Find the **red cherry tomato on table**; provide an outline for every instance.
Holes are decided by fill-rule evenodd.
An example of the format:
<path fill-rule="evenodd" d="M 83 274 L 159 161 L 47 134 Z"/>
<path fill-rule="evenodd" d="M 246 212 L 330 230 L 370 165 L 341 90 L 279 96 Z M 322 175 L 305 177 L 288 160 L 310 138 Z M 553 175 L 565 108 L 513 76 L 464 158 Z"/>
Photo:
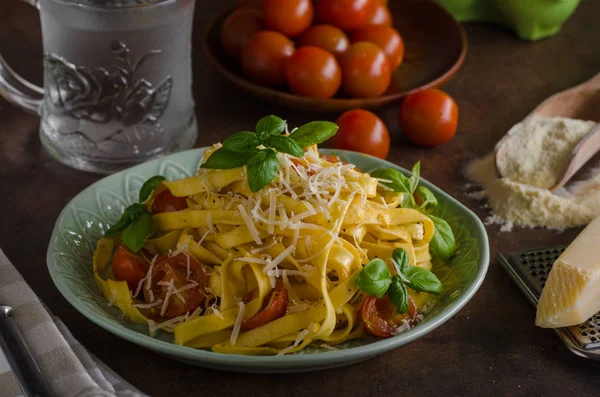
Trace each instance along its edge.
<path fill-rule="evenodd" d="M 173 318 L 194 311 L 202 302 L 205 296 L 206 276 L 202 266 L 197 260 L 188 254 L 181 253 L 175 256 L 164 255 L 158 258 L 154 264 L 151 276 L 151 285 L 149 289 L 144 288 L 144 295 L 146 302 L 150 303 L 157 302 L 160 298 L 164 302 L 168 294 L 169 298 L 165 312 L 161 315 L 162 305 L 158 305 L 154 308 L 153 312 L 158 316 L 166 318 Z M 184 300 L 179 297 L 168 284 L 172 281 L 174 286 L 179 292 Z"/>
<path fill-rule="evenodd" d="M 417 314 L 417 309 L 413 300 L 409 295 L 409 309 L 407 313 L 403 314 L 398 314 L 396 308 L 387 295 L 382 298 L 377 298 L 373 296 L 368 296 L 363 302 L 361 306 L 361 321 L 364 329 L 372 335 L 385 338 L 393 336 L 398 327 L 402 325 L 404 321 L 409 321 L 412 326 Z"/>
<path fill-rule="evenodd" d="M 243 322 L 240 329 L 244 331 L 260 327 L 265 324 L 283 316 L 286 312 L 288 300 L 288 293 L 281 281 L 278 281 L 265 308 L 253 316 Z"/>
<path fill-rule="evenodd" d="M 382 95 L 388 88 L 391 82 L 392 67 L 386 55 L 383 50 L 373 43 L 363 42 L 359 42 L 352 45 L 345 54 L 341 57 L 340 62 L 342 70 L 343 80 L 342 84 L 345 92 L 350 96 L 359 98 L 368 97 L 376 97 Z"/>
<path fill-rule="evenodd" d="M 399 112 L 399 120 L 402 131 L 410 141 L 418 145 L 426 147 L 433 147 L 446 142 L 454 136 L 457 128 L 458 120 L 458 108 L 453 98 L 441 90 L 435 89 L 427 89 L 410 95 L 406 98 L 400 107 Z"/>
<path fill-rule="evenodd" d="M 272 31 L 263 31 L 257 33 L 247 40 L 241 51 L 241 64 L 244 74 L 256 83 L 273 87 L 285 84 L 285 64 L 294 51 L 294 45 L 292 41 L 280 33 Z"/>
<path fill-rule="evenodd" d="M 331 53 L 337 57 L 342 55 L 350 46 L 350 42 L 346 34 L 340 29 L 331 25 L 315 25 L 302 34 L 298 40 L 298 46 L 300 47 L 313 46 L 322 48 Z"/>
<path fill-rule="evenodd" d="M 392 17 L 390 12 L 386 5 L 380 1 L 377 1 L 371 14 L 366 24 L 370 26 L 392 26 Z"/>
<path fill-rule="evenodd" d="M 117 248 L 112 259 L 111 269 L 116 281 L 126 281 L 130 290 L 135 290 L 139 283 L 146 275 L 150 266 L 141 255 L 134 253 L 123 244 Z"/>
<path fill-rule="evenodd" d="M 152 204 L 152 213 L 155 214 L 169 212 L 180 211 L 188 208 L 187 202 L 185 197 L 176 197 L 172 195 L 170 191 L 167 189 L 157 195 Z"/>
<path fill-rule="evenodd" d="M 279 32 L 289 37 L 296 37 L 308 28 L 312 23 L 314 12 L 311 0 L 263 0 L 262 5 L 263 5 L 264 19 L 267 26 L 271 29 Z"/>
<path fill-rule="evenodd" d="M 326 99 L 332 97 L 338 90 L 341 84 L 342 79 L 340 66 L 333 55 L 322 48 L 316 47 L 304 47 L 297 50 L 288 61 L 286 65 L 286 80 L 292 92 L 303 96 Z"/>
<path fill-rule="evenodd" d="M 370 42 L 375 44 L 382 49 L 388 58 L 393 69 L 397 67 L 401 64 L 404 54 L 404 42 L 400 35 L 394 28 L 383 26 L 367 26 L 352 33 L 352 42 Z"/>
<path fill-rule="evenodd" d="M 317 10 L 318 16 L 321 21 L 338 27 L 345 31 L 350 31 L 357 29 L 366 25 L 374 10 L 377 0 L 319 0 L 317 3 Z"/>
<path fill-rule="evenodd" d="M 226 18 L 222 25 L 220 36 L 222 45 L 226 53 L 234 59 L 240 59 L 242 46 L 251 36 L 263 29 L 262 14 L 259 10 L 251 8 L 244 8 L 236 10 Z"/>
<path fill-rule="evenodd" d="M 374 114 L 368 111 L 360 109 L 355 109 L 344 113 L 335 122 L 339 128 L 338 132 L 330 139 L 329 143 L 330 147 L 346 150 L 361 152 L 383 159 L 387 157 L 390 147 L 390 136 L 387 128 L 381 119 Z"/>

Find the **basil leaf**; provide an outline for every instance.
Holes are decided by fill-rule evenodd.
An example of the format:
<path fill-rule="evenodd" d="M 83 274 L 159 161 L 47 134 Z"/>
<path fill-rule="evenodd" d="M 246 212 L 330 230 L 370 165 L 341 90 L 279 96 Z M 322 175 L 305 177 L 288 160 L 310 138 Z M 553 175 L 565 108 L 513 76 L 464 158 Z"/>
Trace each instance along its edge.
<path fill-rule="evenodd" d="M 209 158 L 201 166 L 201 168 L 212 169 L 230 169 L 240 167 L 246 164 L 249 160 L 258 150 L 250 150 L 246 152 L 235 152 L 225 148 L 221 148 L 211 154 Z"/>
<path fill-rule="evenodd" d="M 395 169 L 389 168 L 374 171 L 370 176 L 386 181 L 378 181 L 380 183 L 396 192 L 409 193 L 408 178 L 399 171 Z"/>
<path fill-rule="evenodd" d="M 138 219 L 143 212 L 144 211 L 144 207 L 138 203 L 134 203 L 125 209 L 119 220 L 103 234 L 107 237 L 110 237 L 124 230 L 133 222 Z"/>
<path fill-rule="evenodd" d="M 434 194 L 427 188 L 423 186 L 419 186 L 416 191 L 416 195 L 419 200 L 419 205 L 418 210 L 422 212 L 429 213 L 433 212 L 438 205 L 438 201 Z"/>
<path fill-rule="evenodd" d="M 398 274 L 403 274 L 408 266 L 409 259 L 407 252 L 402 248 L 395 248 L 392 254 L 392 261 L 396 270 Z"/>
<path fill-rule="evenodd" d="M 139 193 L 139 202 L 142 203 L 146 201 L 159 184 L 160 184 L 167 179 L 160 175 L 156 175 L 147 180 L 143 185 Z"/>
<path fill-rule="evenodd" d="M 285 121 L 278 117 L 273 115 L 269 115 L 260 119 L 256 125 L 255 130 L 257 134 L 269 134 L 276 135 L 280 134 L 285 131 L 286 123 Z"/>
<path fill-rule="evenodd" d="M 255 133 L 247 131 L 244 131 L 237 133 L 230 136 L 223 141 L 223 147 L 231 151 L 238 152 L 244 152 L 255 149 L 256 147 L 260 145 L 260 141 Z"/>
<path fill-rule="evenodd" d="M 257 192 L 267 185 L 276 177 L 279 167 L 279 163 L 275 152 L 269 148 L 258 152 L 253 155 L 248 162 L 247 167 L 247 174 L 248 184 L 252 192 Z"/>
<path fill-rule="evenodd" d="M 324 121 L 313 121 L 315 122 L 310 122 L 296 129 L 289 137 L 295 141 L 301 148 L 305 148 L 309 146 L 322 143 L 332 137 L 337 131 L 339 127 L 335 123 Z"/>
<path fill-rule="evenodd" d="M 404 283 L 399 276 L 395 275 L 392 279 L 388 292 L 388 296 L 390 300 L 396 308 L 398 314 L 406 313 L 409 309 L 409 301 L 408 292 L 406 287 Z"/>
<path fill-rule="evenodd" d="M 403 192 L 403 200 L 402 207 L 407 207 L 411 208 L 414 207 L 414 200 L 410 186 L 409 178 L 396 169 L 389 168 L 378 170 L 372 173 L 371 176 L 380 179 L 388 181 L 388 182 L 378 181 L 380 183 L 396 192 Z"/>
<path fill-rule="evenodd" d="M 149 211 L 144 211 L 137 220 L 136 220 L 124 230 L 122 237 L 123 243 L 133 252 L 139 252 L 148 238 L 149 238 L 152 233 L 152 215 Z"/>
<path fill-rule="evenodd" d="M 268 145 L 273 148 L 280 152 L 286 153 L 291 155 L 295 157 L 303 157 L 304 153 L 303 149 L 293 140 L 287 136 L 281 135 L 271 135 L 268 139 Z"/>
<path fill-rule="evenodd" d="M 382 298 L 386 293 L 391 283 L 391 275 L 386 263 L 381 258 L 376 258 L 367 263 L 363 269 L 359 273 L 355 282 L 359 289 L 367 294 L 375 296 L 378 298 Z"/>
<path fill-rule="evenodd" d="M 440 294 L 442 290 L 442 284 L 440 280 L 431 272 L 423 268 L 414 266 L 409 266 L 407 270 L 404 273 L 405 277 L 409 280 L 408 284 L 413 290 L 421 292 L 425 292 L 435 294 Z"/>
<path fill-rule="evenodd" d="M 420 174 L 420 161 L 416 162 L 411 170 L 412 174 L 410 178 L 408 178 L 408 188 L 410 193 L 413 194 L 417 188 L 419 182 Z"/>
<path fill-rule="evenodd" d="M 446 262 L 452 255 L 456 249 L 455 239 L 451 228 L 446 221 L 432 215 L 428 215 L 433 222 L 435 227 L 435 231 L 432 239 L 430 242 L 431 251 L 433 255 L 440 258 Z"/>

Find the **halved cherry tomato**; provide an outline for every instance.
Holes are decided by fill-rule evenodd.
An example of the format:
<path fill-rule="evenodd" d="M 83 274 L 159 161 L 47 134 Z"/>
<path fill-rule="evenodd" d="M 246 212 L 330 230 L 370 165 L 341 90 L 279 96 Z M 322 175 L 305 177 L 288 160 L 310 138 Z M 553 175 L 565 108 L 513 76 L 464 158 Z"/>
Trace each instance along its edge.
<path fill-rule="evenodd" d="M 396 308 L 387 295 L 382 298 L 377 298 L 373 296 L 368 296 L 363 302 L 361 306 L 361 321 L 364 328 L 373 335 L 385 338 L 393 336 L 397 328 L 407 320 L 412 326 L 417 314 L 417 309 L 413 299 L 409 295 L 409 309 L 407 313 L 403 314 L 398 314 Z"/>
<path fill-rule="evenodd" d="M 317 47 L 304 47 L 297 50 L 288 60 L 286 66 L 286 80 L 291 91 L 299 95 L 309 97 L 326 99 L 332 97 L 339 89 L 342 79 L 340 66 L 335 58 L 332 54 L 321 48 Z"/>
<path fill-rule="evenodd" d="M 156 315 L 165 318 L 173 318 L 194 311 L 202 302 L 205 296 L 206 276 L 202 266 L 197 260 L 188 254 L 181 253 L 175 256 L 164 255 L 158 258 L 154 264 L 151 276 L 151 284 L 150 288 L 144 288 L 144 295 L 146 302 L 150 303 L 155 302 L 159 299 L 165 300 L 169 291 L 173 292 L 172 288 L 166 284 L 172 282 L 183 298 L 183 300 L 176 294 L 170 294 L 166 310 L 161 316 L 160 312 L 163 305 L 158 305 L 154 311 Z"/>
<path fill-rule="evenodd" d="M 116 281 L 126 281 L 130 290 L 135 290 L 140 282 L 146 275 L 150 266 L 141 255 L 134 253 L 124 245 L 119 246 L 113 255 L 111 269 Z"/>
<path fill-rule="evenodd" d="M 288 293 L 281 281 L 278 281 L 275 286 L 268 303 L 266 307 L 262 310 L 242 323 L 241 328 L 243 331 L 254 329 L 283 316 L 286 312 L 288 300 Z"/>
<path fill-rule="evenodd" d="M 404 54 L 404 42 L 401 36 L 394 28 L 387 26 L 367 26 L 352 33 L 352 42 L 359 42 L 364 41 L 373 43 L 380 47 L 387 56 L 390 61 L 393 70 L 401 64 Z"/>
<path fill-rule="evenodd" d="M 368 111 L 360 109 L 356 109 L 345 112 L 335 122 L 339 128 L 338 132 L 329 140 L 329 147 L 360 152 L 384 159 L 387 157 L 390 147 L 390 138 L 388 130 L 386 126 L 378 116 Z"/>
<path fill-rule="evenodd" d="M 399 113 L 399 119 L 402 132 L 406 135 L 409 140 L 418 145 L 426 147 L 433 147 L 446 142 L 452 138 L 456 132 L 458 121 L 458 108 L 453 98 L 441 90 L 435 89 L 427 89 L 410 95 L 405 99 L 400 108 Z"/>
<path fill-rule="evenodd" d="M 257 33 L 247 40 L 242 49 L 241 54 L 241 64 L 243 72 L 253 81 L 259 84 L 273 87 L 285 84 L 285 68 L 286 62 L 292 55 L 294 51 L 294 43 L 281 33 L 273 31 L 263 31 Z"/>
<path fill-rule="evenodd" d="M 337 57 L 341 56 L 350 46 L 350 42 L 346 34 L 340 29 L 331 25 L 322 24 L 313 26 L 300 36 L 298 40 L 298 46 L 301 47 L 314 46 L 323 48 Z"/>
<path fill-rule="evenodd" d="M 345 92 L 352 97 L 375 97 L 384 93 L 390 85 L 392 69 L 391 64 L 388 58 L 381 48 L 372 43 L 366 42 L 359 42 L 352 45 L 340 59 L 343 77 L 342 85 Z"/>
<path fill-rule="evenodd" d="M 170 191 L 166 189 L 156 197 L 152 205 L 152 213 L 155 214 L 169 212 L 180 211 L 188 208 L 187 202 L 185 197 L 176 197 L 172 195 Z"/>
<path fill-rule="evenodd" d="M 259 10 L 252 8 L 243 8 L 236 10 L 226 18 L 222 25 L 220 35 L 222 45 L 226 53 L 233 58 L 239 60 L 241 55 L 241 49 L 245 42 L 254 34 L 260 31 L 264 28 L 262 14 Z"/>
<path fill-rule="evenodd" d="M 264 19 L 267 26 L 271 29 L 279 32 L 289 37 L 296 37 L 308 28 L 312 22 L 314 14 L 313 6 L 311 0 L 263 0 L 262 5 L 263 5 Z"/>
<path fill-rule="evenodd" d="M 372 13 L 367 21 L 366 25 L 379 26 L 392 26 L 392 17 L 390 12 L 386 5 L 382 1 L 377 1 Z"/>
<path fill-rule="evenodd" d="M 345 31 L 350 31 L 357 29 L 366 25 L 374 9 L 377 0 L 319 0 L 317 3 L 317 10 L 319 19 L 324 22 L 338 27 Z"/>

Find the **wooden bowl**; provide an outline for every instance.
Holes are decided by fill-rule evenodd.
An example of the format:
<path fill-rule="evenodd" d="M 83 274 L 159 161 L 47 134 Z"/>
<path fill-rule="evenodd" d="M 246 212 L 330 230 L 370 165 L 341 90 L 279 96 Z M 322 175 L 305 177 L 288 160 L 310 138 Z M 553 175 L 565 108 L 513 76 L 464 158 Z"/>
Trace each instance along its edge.
<path fill-rule="evenodd" d="M 341 112 L 356 108 L 371 109 L 392 103 L 418 90 L 440 86 L 450 79 L 463 64 L 467 50 L 467 39 L 462 27 L 449 13 L 433 2 L 421 1 L 396 1 L 388 3 L 393 17 L 394 25 L 405 41 L 405 55 L 403 63 L 393 72 L 391 85 L 383 96 L 372 98 L 351 98 L 344 95 L 342 90 L 332 99 L 321 99 L 305 97 L 291 93 L 287 88 L 275 89 L 259 85 L 248 80 L 242 73 L 238 62 L 229 57 L 222 48 L 220 40 L 220 29 L 224 20 L 233 10 L 226 12 L 209 25 L 204 36 L 203 47 L 205 57 L 217 72 L 242 89 L 265 100 L 299 110 L 311 112 Z"/>

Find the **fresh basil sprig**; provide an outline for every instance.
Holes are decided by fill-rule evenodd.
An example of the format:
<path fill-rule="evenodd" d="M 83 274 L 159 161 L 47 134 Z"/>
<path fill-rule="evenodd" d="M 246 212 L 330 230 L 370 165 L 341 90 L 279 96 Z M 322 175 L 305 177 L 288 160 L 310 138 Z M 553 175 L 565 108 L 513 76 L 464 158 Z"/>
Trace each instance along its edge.
<path fill-rule="evenodd" d="M 105 236 L 110 237 L 122 232 L 121 238 L 124 244 L 133 252 L 139 252 L 152 233 L 152 215 L 145 207 L 143 203 L 147 200 L 152 193 L 166 178 L 162 176 L 158 175 L 152 177 L 145 182 L 142 187 L 139 194 L 139 203 L 135 203 L 127 207 L 118 221 L 105 232 Z"/>
<path fill-rule="evenodd" d="M 396 308 L 399 314 L 406 313 L 409 308 L 409 298 L 407 286 L 419 292 L 424 292 L 434 294 L 440 294 L 442 290 L 442 284 L 438 278 L 431 272 L 423 268 L 414 266 L 408 266 L 408 254 L 403 248 L 396 248 L 392 254 L 392 262 L 397 274 L 392 276 L 387 266 L 386 262 L 379 258 L 371 260 L 359 273 L 355 282 L 361 291 L 378 298 L 381 298 L 387 294 L 390 300 Z"/>
<path fill-rule="evenodd" d="M 400 192 L 404 193 L 402 207 L 415 209 L 430 217 L 434 224 L 435 228 L 434 235 L 430 243 L 432 255 L 446 261 L 452 256 L 456 249 L 456 242 L 451 228 L 446 221 L 431 214 L 438 205 L 438 201 L 434 194 L 429 189 L 424 186 L 419 186 L 420 172 L 420 162 L 417 162 L 412 169 L 412 174 L 409 178 L 397 170 L 390 168 L 378 170 L 372 173 L 373 177 L 381 179 L 380 183 L 396 192 Z"/>
<path fill-rule="evenodd" d="M 414 208 L 417 206 L 413 195 L 418 186 L 420 174 L 420 160 L 412 167 L 412 174 L 409 178 L 397 170 L 390 168 L 377 170 L 371 174 L 373 177 L 381 179 L 386 181 L 380 181 L 380 183 L 396 192 L 400 192 L 404 193 L 402 206 L 405 207 Z"/>
<path fill-rule="evenodd" d="M 430 244 L 433 253 L 440 258 L 445 261 L 450 259 L 456 250 L 456 242 L 451 228 L 445 220 L 432 215 L 428 215 L 433 222 L 435 227 L 435 231 Z"/>
<path fill-rule="evenodd" d="M 234 134 L 223 141 L 223 147 L 214 152 L 201 167 L 207 169 L 231 169 L 246 165 L 249 189 L 253 192 L 257 192 L 272 181 L 276 177 L 279 167 L 276 152 L 285 153 L 295 157 L 303 157 L 304 153 L 303 149 L 312 145 L 322 143 L 334 135 L 338 128 L 336 124 L 329 122 L 319 121 L 306 124 L 298 128 L 291 135 L 282 135 L 286 130 L 286 122 L 277 116 L 270 115 L 263 118 L 256 123 L 255 132 L 245 131 Z"/>

